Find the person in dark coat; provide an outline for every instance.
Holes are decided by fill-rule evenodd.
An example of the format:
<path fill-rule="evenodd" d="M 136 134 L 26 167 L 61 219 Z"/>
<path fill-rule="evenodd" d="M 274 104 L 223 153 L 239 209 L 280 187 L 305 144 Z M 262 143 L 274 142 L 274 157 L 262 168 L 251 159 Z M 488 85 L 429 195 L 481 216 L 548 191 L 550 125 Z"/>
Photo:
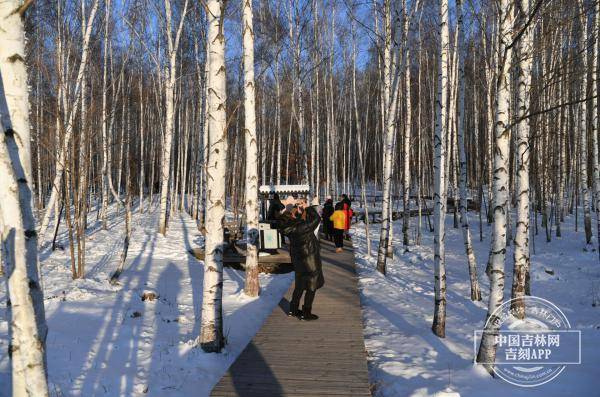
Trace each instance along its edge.
<path fill-rule="evenodd" d="M 332 241 L 333 239 L 333 223 L 330 219 L 334 212 L 334 208 L 332 199 L 328 198 L 325 203 L 322 212 L 322 216 L 323 232 L 327 240 Z"/>
<path fill-rule="evenodd" d="M 276 193 L 275 193 L 270 201 L 269 206 L 269 208 L 267 214 L 267 220 L 271 221 L 277 219 L 278 215 L 281 211 L 285 209 L 284 205 L 281 201 L 278 194 Z"/>
<path fill-rule="evenodd" d="M 295 316 L 302 320 L 314 320 L 319 319 L 317 315 L 312 314 L 312 306 L 317 289 L 321 288 L 324 284 L 324 279 L 320 254 L 320 244 L 314 232 L 319 227 L 320 217 L 315 207 L 301 203 L 298 207 L 281 215 L 278 227 L 290 242 L 290 253 L 295 275 L 295 286 L 290 304 L 289 316 Z M 301 298 L 304 293 L 304 302 L 302 311 L 298 311 Z"/>
<path fill-rule="evenodd" d="M 348 208 L 351 208 L 352 203 L 347 194 L 342 194 L 341 198 L 341 202 L 342 204 L 346 204 Z"/>

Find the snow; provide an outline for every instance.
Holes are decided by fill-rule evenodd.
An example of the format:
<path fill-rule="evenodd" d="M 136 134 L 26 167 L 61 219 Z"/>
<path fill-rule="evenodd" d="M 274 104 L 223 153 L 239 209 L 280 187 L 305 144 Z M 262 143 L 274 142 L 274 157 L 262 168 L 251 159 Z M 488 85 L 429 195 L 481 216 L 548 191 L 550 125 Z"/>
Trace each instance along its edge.
<path fill-rule="evenodd" d="M 383 276 L 375 270 L 376 257 L 367 257 L 363 223 L 356 224 L 353 240 L 355 245 L 364 324 L 365 343 L 369 362 L 370 380 L 375 385 L 375 396 L 462 396 L 493 397 L 597 395 L 597 378 L 600 373 L 600 268 L 597 251 L 585 248 L 581 220 L 579 224 L 579 232 L 575 232 L 574 217 L 570 216 L 562 226 L 563 238 L 553 237 L 552 242 L 546 243 L 544 229 L 535 239 L 536 254 L 532 255 L 532 294 L 551 301 L 565 313 L 573 328 L 582 331 L 582 364 L 569 366 L 553 381 L 535 388 L 520 388 L 497 378 L 491 378 L 483 368 L 473 364 L 473 332 L 482 328 L 485 319 L 489 285 L 485 272 L 485 265 L 488 257 L 490 228 L 484 223 L 484 241 L 480 243 L 478 223 L 472 225 L 473 239 L 483 297 L 482 302 L 471 302 L 468 271 L 461 230 L 452 228 L 451 213 L 446 226 L 447 294 L 447 334 L 445 339 L 438 338 L 431 331 L 434 304 L 433 269 L 433 235 L 424 229 L 422 245 L 409 247 L 410 252 L 403 254 L 401 220 L 395 222 L 394 259 L 388 260 L 387 275 Z M 505 299 L 509 299 L 512 280 L 512 246 L 507 251 Z M 371 226 L 371 237 L 375 256 L 380 224 Z M 546 270 L 555 271 L 552 276 Z"/>
<path fill-rule="evenodd" d="M 50 387 L 53 396 L 125 395 L 130 396 L 206 396 L 256 332 L 290 285 L 293 275 L 261 275 L 262 294 L 256 300 L 243 295 L 244 273 L 228 268 L 224 272 L 224 326 L 228 344 L 223 354 L 206 354 L 193 343 L 199 333 L 202 293 L 202 263 L 187 253 L 188 248 L 202 245 L 202 238 L 193 220 L 186 215 L 178 215 L 171 219 L 167 238 L 156 233 L 158 218 L 157 208 L 141 215 L 134 211 L 132 240 L 127 264 L 118 285 L 112 287 L 107 280 L 118 263 L 122 243 L 123 219 L 113 207 L 109 231 L 101 230 L 99 223 L 91 223 L 87 244 L 87 277 L 83 280 L 71 280 L 68 246 L 64 232 L 59 237 L 59 243 L 68 249 L 51 252 L 46 246 L 40 253 L 49 329 L 47 344 Z M 483 298 L 481 302 L 470 302 L 468 271 L 460 229 L 454 229 L 448 219 L 446 242 L 448 294 L 447 337 L 441 340 L 430 331 L 433 309 L 433 236 L 424 228 L 423 243 L 403 254 L 401 221 L 395 222 L 395 258 L 388 261 L 388 274 L 384 277 L 375 270 L 375 257 L 367 258 L 363 224 L 354 225 L 354 236 L 370 376 L 377 396 L 497 397 L 597 395 L 595 385 L 600 369 L 600 268 L 597 251 L 584 247 L 582 227 L 575 233 L 574 217 L 567 217 L 562 227 L 563 236 L 546 243 L 543 229 L 535 239 L 536 254 L 532 255 L 532 293 L 556 304 L 567 316 L 573 328 L 582 331 L 582 364 L 569 366 L 553 381 L 537 388 L 519 388 L 497 378 L 492 378 L 479 366 L 473 364 L 473 332 L 483 327 L 489 285 L 484 271 L 489 249 L 489 227 L 484 223 L 484 241 L 480 242 L 477 221 L 471 226 Z M 0 396 L 10 396 L 10 382 L 5 282 L 0 288 Z M 509 296 L 512 277 L 512 247 L 507 254 L 505 299 Z M 376 252 L 379 225 L 372 225 L 373 248 Z M 141 301 L 143 293 L 154 293 L 158 298 Z"/>
<path fill-rule="evenodd" d="M 51 252 L 47 247 L 40 251 L 48 325 L 47 352 L 51 395 L 56 396 L 126 395 L 131 396 L 206 396 L 258 330 L 289 287 L 293 275 L 260 275 L 261 293 L 260 298 L 248 298 L 243 294 L 244 273 L 227 267 L 224 271 L 224 331 L 228 345 L 222 354 L 205 354 L 194 342 L 199 333 L 202 298 L 203 264 L 186 252 L 189 248 L 199 246 L 203 239 L 193 219 L 183 213 L 171 219 L 167 237 L 157 234 L 158 212 L 156 207 L 149 213 L 134 213 L 132 238 L 127 263 L 118 285 L 112 287 L 107 280 L 119 261 L 124 226 L 122 213 L 116 216 L 114 207 L 109 230 L 102 230 L 98 221 L 90 226 L 87 244 L 86 280 L 72 280 L 66 234 L 59 235 L 59 242 L 67 249 Z M 0 396 L 10 396 L 10 382 L 5 282 L 0 289 Z M 142 301 L 141 297 L 147 291 L 158 295 L 157 299 Z"/>

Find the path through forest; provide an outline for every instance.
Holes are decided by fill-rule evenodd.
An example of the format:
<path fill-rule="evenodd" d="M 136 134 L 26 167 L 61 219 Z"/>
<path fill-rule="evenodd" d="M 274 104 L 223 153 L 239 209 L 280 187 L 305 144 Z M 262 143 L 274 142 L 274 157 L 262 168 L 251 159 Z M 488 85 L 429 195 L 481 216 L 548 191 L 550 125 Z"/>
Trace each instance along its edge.
<path fill-rule="evenodd" d="M 371 396 L 370 392 L 363 334 L 362 313 L 357 286 L 354 251 L 349 243 L 342 253 L 336 253 L 333 243 L 321 240 L 321 255 L 326 285 L 317 292 L 312 311 L 320 317 L 317 321 L 300 321 L 287 315 L 293 288 L 289 289 L 286 295 L 270 315 L 261 329 L 212 391 L 211 396 L 238 396 L 242 397 L 283 396 Z"/>

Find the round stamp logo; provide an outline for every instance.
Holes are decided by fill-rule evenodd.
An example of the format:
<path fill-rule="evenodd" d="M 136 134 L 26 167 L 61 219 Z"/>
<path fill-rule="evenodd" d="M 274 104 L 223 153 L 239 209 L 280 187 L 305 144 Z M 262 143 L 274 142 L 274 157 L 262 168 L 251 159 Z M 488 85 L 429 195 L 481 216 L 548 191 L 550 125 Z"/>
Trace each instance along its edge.
<path fill-rule="evenodd" d="M 496 348 L 496 363 L 479 363 L 483 364 L 494 364 L 494 374 L 512 384 L 523 387 L 534 387 L 547 383 L 555 378 L 569 365 L 581 363 L 581 331 L 573 330 L 566 316 L 556 305 L 542 298 L 531 296 L 523 296 L 524 316 L 517 316 L 518 312 L 511 308 L 514 300 L 506 301 L 494 312 L 499 330 L 494 336 L 494 341 Z M 475 331 L 475 346 L 482 335 L 484 331 Z M 494 316 L 490 316 L 489 322 Z"/>

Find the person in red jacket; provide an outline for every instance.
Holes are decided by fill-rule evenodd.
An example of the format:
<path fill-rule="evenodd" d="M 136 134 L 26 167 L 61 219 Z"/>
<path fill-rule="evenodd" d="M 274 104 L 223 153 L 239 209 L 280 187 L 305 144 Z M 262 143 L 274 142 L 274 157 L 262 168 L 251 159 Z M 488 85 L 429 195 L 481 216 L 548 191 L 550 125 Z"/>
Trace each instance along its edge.
<path fill-rule="evenodd" d="M 352 216 L 353 218 L 353 212 L 351 208 L 351 201 L 346 194 L 342 194 L 340 202 L 339 202 L 342 206 L 342 208 L 346 216 L 345 219 L 346 224 L 345 225 L 344 232 L 344 236 L 346 240 L 350 239 L 349 229 L 350 231 Z"/>

